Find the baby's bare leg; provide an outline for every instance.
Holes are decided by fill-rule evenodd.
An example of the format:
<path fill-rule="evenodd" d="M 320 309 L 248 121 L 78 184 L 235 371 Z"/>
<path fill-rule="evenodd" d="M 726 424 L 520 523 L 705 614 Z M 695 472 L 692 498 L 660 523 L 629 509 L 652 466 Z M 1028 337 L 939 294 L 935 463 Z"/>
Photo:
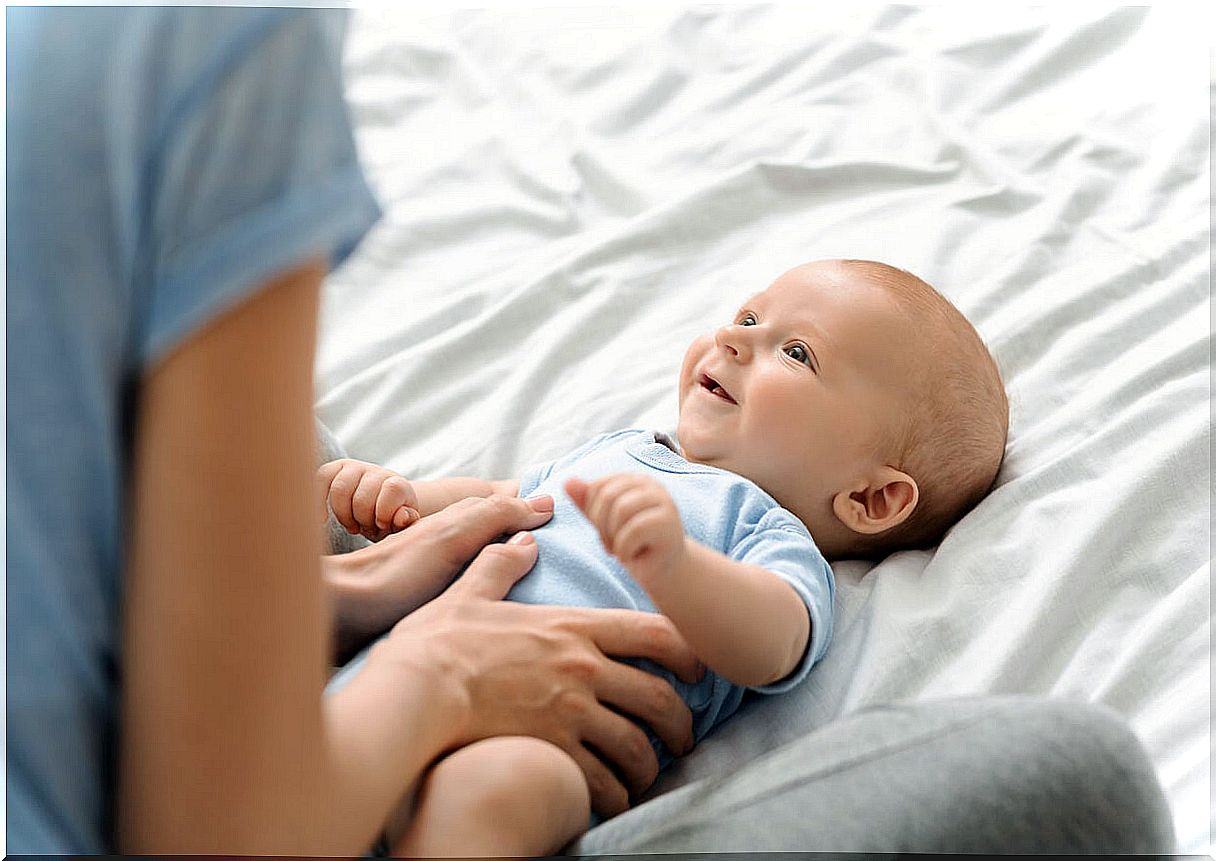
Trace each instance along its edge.
<path fill-rule="evenodd" d="M 422 857 L 538 856 L 554 854 L 588 827 L 591 803 L 583 774 L 573 759 L 555 745 L 529 737 L 501 737 L 484 740 L 460 749 L 439 761 L 425 776 L 412 801 L 388 827 L 386 835 L 394 856 Z"/>

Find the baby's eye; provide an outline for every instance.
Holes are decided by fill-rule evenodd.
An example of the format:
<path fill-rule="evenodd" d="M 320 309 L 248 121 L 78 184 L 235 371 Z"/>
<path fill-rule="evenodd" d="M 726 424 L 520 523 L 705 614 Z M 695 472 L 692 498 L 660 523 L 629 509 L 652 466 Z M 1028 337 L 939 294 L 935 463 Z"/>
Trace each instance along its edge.
<path fill-rule="evenodd" d="M 753 313 L 747 311 L 743 316 L 739 318 L 737 325 L 744 326 L 751 326 L 756 325 L 756 319 Z"/>
<path fill-rule="evenodd" d="M 784 349 L 786 353 L 789 357 L 798 362 L 813 368 L 813 366 L 809 351 L 806 347 L 800 344 L 791 344 Z"/>

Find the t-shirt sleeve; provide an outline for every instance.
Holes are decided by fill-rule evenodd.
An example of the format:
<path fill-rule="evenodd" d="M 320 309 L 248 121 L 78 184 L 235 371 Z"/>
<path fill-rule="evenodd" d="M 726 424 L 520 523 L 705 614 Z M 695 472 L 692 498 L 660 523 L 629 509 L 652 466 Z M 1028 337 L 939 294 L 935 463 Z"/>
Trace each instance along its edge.
<path fill-rule="evenodd" d="M 791 585 L 805 604 L 810 618 L 810 636 L 803 657 L 791 673 L 774 683 L 751 688 L 757 692 L 769 694 L 786 692 L 801 682 L 827 650 L 832 634 L 834 579 L 831 568 L 807 532 L 790 524 L 765 527 L 763 522 L 760 527 L 737 544 L 729 555 L 739 561 L 758 566 L 770 571 Z"/>
<path fill-rule="evenodd" d="M 140 341 L 141 362 L 146 365 L 222 311 L 236 304 L 274 275 L 317 255 L 335 266 L 344 261 L 381 213 L 360 169 L 343 89 L 340 60 L 345 24 L 344 10 L 304 9 L 222 10 L 210 8 L 178 17 L 172 32 L 164 34 L 167 74 L 175 84 L 161 107 L 162 120 L 154 127 L 147 158 L 149 203 L 144 226 L 145 256 L 151 265 L 139 280 L 148 294 Z M 198 56 L 198 63 L 183 70 L 179 56 Z M 202 56 L 194 46 L 201 42 L 212 48 Z"/>

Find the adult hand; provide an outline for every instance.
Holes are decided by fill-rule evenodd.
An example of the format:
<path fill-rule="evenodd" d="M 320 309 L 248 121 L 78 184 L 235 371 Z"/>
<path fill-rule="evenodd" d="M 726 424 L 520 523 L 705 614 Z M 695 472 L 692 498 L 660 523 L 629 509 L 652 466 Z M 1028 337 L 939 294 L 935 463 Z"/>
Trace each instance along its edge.
<path fill-rule="evenodd" d="M 669 684 L 650 673 L 614 660 L 611 656 L 648 658 L 666 666 L 686 681 L 695 681 L 701 671 L 698 661 L 669 620 L 659 614 L 624 610 L 536 606 L 501 600 L 513 584 L 533 566 L 538 552 L 533 538 L 523 533 L 506 544 L 486 546 L 460 579 L 442 595 L 400 621 L 371 651 L 368 664 L 399 664 L 408 676 L 430 678 L 435 696 L 454 696 L 462 719 L 453 725 L 450 750 L 493 735 L 527 735 L 551 741 L 572 756 L 585 774 L 595 810 L 608 817 L 628 808 L 630 794 L 644 791 L 658 774 L 658 762 L 646 735 L 626 714 L 650 726 L 673 752 L 684 754 L 693 744 L 691 713 Z"/>
<path fill-rule="evenodd" d="M 518 530 L 536 528 L 551 519 L 554 501 L 550 495 L 526 499 L 495 494 L 485 498 L 466 498 L 374 544 L 352 553 L 323 557 L 323 575 L 335 607 L 338 658 L 346 659 L 370 638 L 387 630 L 394 623 L 441 592 L 466 563 L 489 542 Z"/>

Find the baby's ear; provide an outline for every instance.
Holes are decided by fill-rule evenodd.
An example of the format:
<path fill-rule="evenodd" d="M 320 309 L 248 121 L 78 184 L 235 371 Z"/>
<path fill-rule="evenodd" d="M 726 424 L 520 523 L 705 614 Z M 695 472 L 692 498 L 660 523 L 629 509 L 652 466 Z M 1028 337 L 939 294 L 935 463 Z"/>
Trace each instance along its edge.
<path fill-rule="evenodd" d="M 838 492 L 832 502 L 833 511 L 842 524 L 857 533 L 871 535 L 881 533 L 902 523 L 911 515 L 919 501 L 919 489 L 915 480 L 908 474 L 889 466 L 883 466 L 866 483 L 858 485 L 852 489 Z"/>

